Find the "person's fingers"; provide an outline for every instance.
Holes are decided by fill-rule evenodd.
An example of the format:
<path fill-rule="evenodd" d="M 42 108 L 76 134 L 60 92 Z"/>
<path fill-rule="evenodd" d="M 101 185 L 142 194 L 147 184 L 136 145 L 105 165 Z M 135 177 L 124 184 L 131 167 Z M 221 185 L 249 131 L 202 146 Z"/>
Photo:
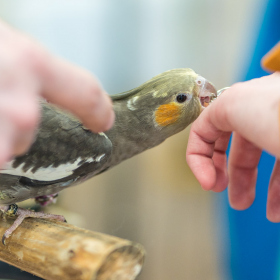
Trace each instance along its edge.
<path fill-rule="evenodd" d="M 19 155 L 27 151 L 33 141 L 36 128 L 39 122 L 39 96 L 42 96 L 51 102 L 73 113 L 90 129 L 96 132 L 107 130 L 112 126 L 114 119 L 114 114 L 111 100 L 101 87 L 95 78 L 88 72 L 82 69 L 53 56 L 46 51 L 37 43 L 27 36 L 15 30 L 4 23 L 0 19 L 0 41 L 4 43 L 0 45 L 0 125 L 1 129 L 0 140 L 0 166 L 14 155 Z"/>
<path fill-rule="evenodd" d="M 0 137 L 5 141 L 5 139 L 9 139 L 10 143 L 9 156 L 22 154 L 28 149 L 33 140 L 35 131 L 39 121 L 39 109 L 38 98 L 35 93 L 31 94 L 34 88 L 30 87 L 25 88 L 23 87 L 18 88 L 15 80 L 12 87 L 6 88 L 1 86 L 1 80 L 0 83 L 0 119 L 6 123 L 2 125 L 6 128 L 4 128 L 6 132 L 2 131 Z M 11 127 L 8 129 L 7 127 Z M 7 134 L 5 137 L 5 133 Z"/>
<path fill-rule="evenodd" d="M 229 177 L 229 200 L 230 204 L 234 209 L 241 210 L 248 208 L 253 202 L 255 198 L 255 190 L 257 175 L 257 167 L 261 156 L 262 150 L 247 140 L 238 133 L 235 132 L 233 135 L 228 165 Z"/>
<path fill-rule="evenodd" d="M 0 125 L 1 129 L 0 140 L 0 168 L 2 167 L 4 163 L 8 161 L 11 157 L 12 153 L 12 144 L 14 137 L 14 128 L 12 124 L 6 119 L 4 118 L 0 115 Z"/>
<path fill-rule="evenodd" d="M 197 120 L 193 124 L 190 132 L 186 154 L 186 159 L 189 166 L 192 171 L 199 182 L 202 188 L 206 190 L 211 190 L 216 186 L 217 178 L 216 168 L 212 159 L 214 154 L 215 142 L 222 136 L 222 131 L 219 130 L 214 126 L 209 118 L 209 114 L 203 112 Z"/>
<path fill-rule="evenodd" d="M 214 188 L 212 188 L 212 191 L 216 192 L 220 192 L 226 189 L 228 182 L 227 161 L 226 151 L 228 146 L 229 141 L 231 134 L 230 132 L 224 132 L 218 140 L 216 141 L 214 150 L 213 159 L 212 157 L 216 172 L 216 184 Z"/>
<path fill-rule="evenodd" d="M 215 140 L 210 141 L 203 139 L 200 135 L 195 132 L 195 130 L 191 130 L 190 132 L 187 149 L 186 156 L 187 163 L 201 186 L 205 190 L 210 190 L 215 187 L 217 178 L 215 165 L 214 165 L 212 157 L 213 157 L 213 153 L 215 144 Z"/>
<path fill-rule="evenodd" d="M 276 160 L 276 161 L 272 175 L 270 181 L 268 193 L 267 204 L 267 218 L 272 222 L 280 222 L 280 160 Z"/>
<path fill-rule="evenodd" d="M 17 78 L 20 78 L 22 74 L 27 72 L 30 76 L 38 85 L 37 94 L 42 96 L 50 102 L 55 104 L 75 114 L 84 124 L 87 127 L 95 132 L 99 132 L 110 129 L 114 121 L 114 114 L 110 97 L 104 91 L 96 78 L 87 71 L 51 54 L 31 38 L 11 28 L 0 21 L 0 39 L 5 42 L 4 46 L 0 45 L 1 57 L 0 73 L 7 71 L 13 73 L 19 69 L 21 70 Z"/>
<path fill-rule="evenodd" d="M 229 106 L 221 106 L 222 102 L 227 103 L 227 101 L 222 101 L 227 97 L 227 93 L 225 91 L 222 96 L 205 109 L 192 125 L 189 137 L 186 158 L 188 164 L 203 189 L 210 190 L 220 191 L 225 188 L 227 183 L 226 166 L 226 156 L 225 152 L 227 148 L 229 137 L 232 130 L 231 125 L 228 121 L 228 110 Z"/>
<path fill-rule="evenodd" d="M 42 81 L 42 96 L 52 103 L 54 103 L 74 113 L 84 124 L 87 127 L 95 132 L 99 132 L 107 130 L 113 125 L 114 119 L 114 114 L 112 106 L 112 102 L 110 98 L 102 88 L 98 81 L 90 73 L 63 60 L 47 54 L 42 60 L 42 57 L 38 59 L 39 63 L 37 64 L 36 69 L 39 74 Z"/>

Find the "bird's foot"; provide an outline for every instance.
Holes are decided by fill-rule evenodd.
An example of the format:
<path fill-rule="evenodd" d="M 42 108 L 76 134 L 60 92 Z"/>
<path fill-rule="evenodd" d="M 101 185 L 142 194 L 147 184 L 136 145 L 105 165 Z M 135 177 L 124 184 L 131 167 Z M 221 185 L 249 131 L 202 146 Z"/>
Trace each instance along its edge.
<path fill-rule="evenodd" d="M 2 242 L 5 246 L 5 243 L 6 239 L 10 237 L 11 235 L 18 227 L 23 221 L 24 219 L 28 217 L 39 218 L 56 220 L 64 222 L 66 222 L 66 219 L 61 215 L 57 215 L 40 212 L 35 212 L 27 209 L 19 208 L 16 204 L 12 204 L 7 206 L 0 205 L 0 211 L 2 211 L 4 217 L 7 216 L 12 217 L 17 216 L 16 220 L 14 222 L 11 227 L 6 230 L 2 238 Z"/>
<path fill-rule="evenodd" d="M 56 202 L 58 195 L 58 193 L 53 194 L 40 196 L 39 196 L 35 198 L 35 202 L 41 205 L 42 206 L 46 206 L 53 203 L 57 203 Z"/>

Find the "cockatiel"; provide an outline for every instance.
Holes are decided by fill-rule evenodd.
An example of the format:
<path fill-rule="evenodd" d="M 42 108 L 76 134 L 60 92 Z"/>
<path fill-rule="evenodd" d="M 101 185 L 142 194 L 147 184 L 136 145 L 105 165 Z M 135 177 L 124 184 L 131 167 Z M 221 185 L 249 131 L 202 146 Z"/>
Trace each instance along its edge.
<path fill-rule="evenodd" d="M 18 208 L 15 203 L 34 197 L 42 205 L 47 204 L 53 200 L 57 193 L 66 188 L 80 183 L 111 168 L 124 160 L 160 144 L 166 139 L 184 129 L 198 117 L 204 106 L 217 97 L 217 92 L 213 85 L 190 69 L 185 68 L 167 71 L 151 79 L 133 90 L 111 96 L 116 117 L 114 126 L 105 133 L 94 133 L 84 127 L 82 123 L 73 116 L 50 104 L 42 101 L 42 116 L 36 140 L 26 154 L 15 158 L 0 170 L 0 210 L 11 216 L 18 216 L 12 227 L 7 230 L 2 239 L 3 243 L 20 224 L 25 217 L 37 217 L 64 220 L 62 216 L 30 211 Z"/>

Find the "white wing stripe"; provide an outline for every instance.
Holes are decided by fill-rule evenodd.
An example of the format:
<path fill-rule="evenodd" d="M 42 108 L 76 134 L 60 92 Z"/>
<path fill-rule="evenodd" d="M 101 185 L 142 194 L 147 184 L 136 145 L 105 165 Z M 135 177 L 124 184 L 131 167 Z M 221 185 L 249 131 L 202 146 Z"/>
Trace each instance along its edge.
<path fill-rule="evenodd" d="M 24 163 L 23 163 L 16 168 L 12 168 L 13 162 L 13 161 L 8 162 L 4 167 L 4 168 L 0 170 L 0 173 L 18 176 L 22 176 L 26 177 L 30 179 L 41 181 L 51 181 L 61 179 L 68 176 L 72 175 L 74 170 L 78 168 L 79 164 L 82 160 L 83 159 L 79 157 L 75 162 L 71 163 L 62 164 L 57 167 L 53 167 L 53 165 L 50 166 L 45 168 L 41 168 L 37 169 L 34 173 L 31 171 L 33 167 L 29 168 L 28 170 L 24 172 L 23 169 Z M 99 155 L 94 158 L 88 158 L 85 162 L 91 163 L 92 162 L 98 162 L 102 160 L 104 158 L 105 154 L 100 154 L 102 155 Z"/>

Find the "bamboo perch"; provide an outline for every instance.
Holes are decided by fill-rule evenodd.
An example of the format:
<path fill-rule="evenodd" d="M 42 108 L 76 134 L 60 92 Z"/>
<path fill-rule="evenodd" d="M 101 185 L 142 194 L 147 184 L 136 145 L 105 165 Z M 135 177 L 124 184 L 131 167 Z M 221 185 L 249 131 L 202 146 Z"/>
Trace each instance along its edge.
<path fill-rule="evenodd" d="M 27 218 L 13 234 L 6 241 L 6 246 L 0 244 L 0 260 L 10 264 L 28 272 L 48 280 L 73 280 L 134 280 L 140 272 L 143 264 L 144 254 L 144 250 L 141 245 L 132 243 L 130 241 L 107 235 L 82 229 L 66 223 L 41 219 Z M 13 220 L 9 217 L 5 222 L 0 216 L 0 236 L 2 236 L 6 229 L 12 224 Z"/>

